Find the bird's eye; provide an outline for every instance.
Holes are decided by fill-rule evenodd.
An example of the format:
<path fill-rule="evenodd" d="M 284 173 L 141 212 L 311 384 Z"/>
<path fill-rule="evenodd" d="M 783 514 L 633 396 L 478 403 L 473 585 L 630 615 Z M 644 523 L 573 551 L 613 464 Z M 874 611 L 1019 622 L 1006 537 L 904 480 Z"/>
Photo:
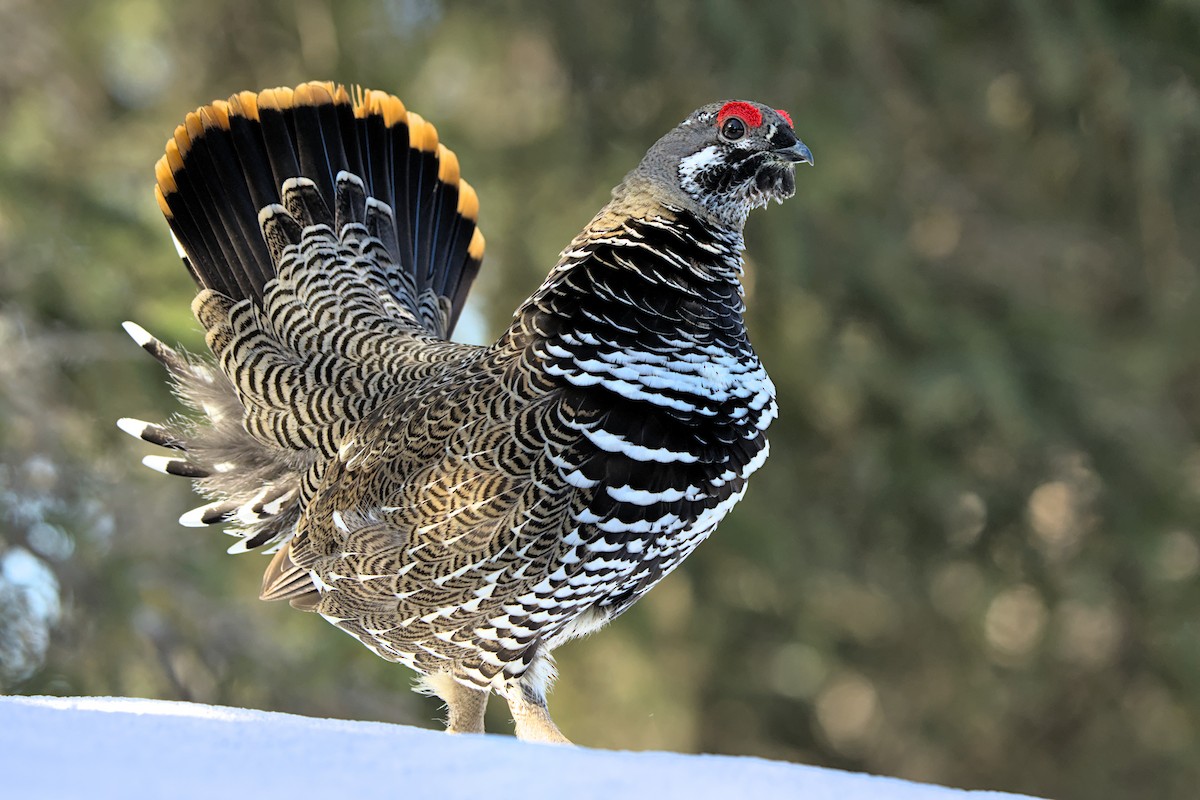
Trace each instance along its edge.
<path fill-rule="evenodd" d="M 726 140 L 733 141 L 741 139 L 746 134 L 746 125 L 742 120 L 736 117 L 729 117 L 722 125 L 721 130 L 721 134 Z"/>

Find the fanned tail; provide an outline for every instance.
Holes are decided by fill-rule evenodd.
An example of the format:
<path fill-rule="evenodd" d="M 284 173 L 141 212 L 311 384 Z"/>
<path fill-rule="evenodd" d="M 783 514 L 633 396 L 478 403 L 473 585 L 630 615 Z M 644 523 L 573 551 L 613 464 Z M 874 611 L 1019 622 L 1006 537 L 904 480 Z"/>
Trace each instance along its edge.
<path fill-rule="evenodd" d="M 233 300 L 262 300 L 266 284 L 277 275 L 278 256 L 269 245 L 270 232 L 260 229 L 260 211 L 285 208 L 302 228 L 321 223 L 340 233 L 347 224 L 364 223 L 388 250 L 396 284 L 412 287 L 417 295 L 403 298 L 418 315 L 421 295 L 431 294 L 444 300 L 443 316 L 428 333 L 446 338 L 452 332 L 482 259 L 485 242 L 477 227 L 478 201 L 474 189 L 460 176 L 457 156 L 439 142 L 435 127 L 404 107 L 400 100 L 383 92 L 355 88 L 353 96 L 339 84 L 311 82 L 298 87 L 239 93 L 191 112 L 176 130 L 156 168 L 156 196 L 196 282 Z M 312 195 L 302 204 L 285 205 L 284 186 L 295 178 L 309 183 Z"/>
<path fill-rule="evenodd" d="M 177 127 L 156 167 L 156 196 L 187 268 L 201 289 L 193 304 L 216 364 L 172 349 L 130 322 L 125 329 L 170 373 L 174 392 L 199 415 L 158 424 L 123 418 L 118 424 L 127 433 L 166 450 L 143 461 L 160 472 L 190 478 L 210 502 L 182 516 L 182 525 L 223 525 L 240 538 L 230 552 L 280 546 L 291 536 L 307 498 L 316 490 L 326 460 L 335 455 L 346 431 L 395 388 L 404 358 L 453 358 L 455 345 L 426 344 L 450 338 L 485 251 L 475 191 L 460 175 L 456 155 L 439 142 L 436 129 L 387 93 L 313 82 L 298 87 L 239 93 L 195 110 Z"/>

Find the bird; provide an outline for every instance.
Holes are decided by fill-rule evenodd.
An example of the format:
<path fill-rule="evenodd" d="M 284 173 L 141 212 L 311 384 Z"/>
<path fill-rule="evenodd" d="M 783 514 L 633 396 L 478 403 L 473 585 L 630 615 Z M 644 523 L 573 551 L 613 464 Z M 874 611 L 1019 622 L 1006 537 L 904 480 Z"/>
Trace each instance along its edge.
<path fill-rule="evenodd" d="M 241 92 L 185 115 L 155 167 L 155 197 L 198 292 L 191 305 L 211 356 L 168 345 L 131 321 L 125 330 L 162 365 L 184 410 L 161 423 L 121 418 L 120 429 L 163 450 L 143 462 L 160 472 L 190 479 L 206 503 L 180 517 L 184 526 L 223 526 L 238 539 L 229 552 L 269 553 L 260 597 L 318 614 L 383 658 L 418 672 L 418 688 L 444 701 L 450 733 L 481 733 L 490 694 L 506 699 L 520 740 L 568 743 L 546 708 L 555 648 L 612 622 L 680 564 L 733 508 L 769 452 L 765 431 L 777 415 L 775 388 L 749 341 L 744 318 L 744 225 L 750 211 L 795 195 L 795 166 L 814 162 L 787 112 L 758 102 L 732 100 L 704 105 L 656 142 L 573 241 L 492 345 L 450 341 L 485 253 L 477 195 L 433 125 L 387 92 L 316 81 L 295 86 Z"/>

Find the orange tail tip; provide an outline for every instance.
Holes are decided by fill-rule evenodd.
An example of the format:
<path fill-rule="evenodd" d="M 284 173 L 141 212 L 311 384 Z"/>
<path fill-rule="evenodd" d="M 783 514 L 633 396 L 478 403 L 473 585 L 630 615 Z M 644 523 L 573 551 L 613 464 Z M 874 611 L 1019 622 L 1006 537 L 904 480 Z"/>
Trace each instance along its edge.
<path fill-rule="evenodd" d="M 473 221 L 478 218 L 479 208 L 479 202 L 477 194 L 473 187 L 465 179 L 460 179 L 458 183 L 459 189 L 459 199 L 457 208 L 457 212 L 465 218 Z"/>
<path fill-rule="evenodd" d="M 356 118 L 381 117 L 386 127 L 391 128 L 402 124 L 408 126 L 411 146 L 423 152 L 436 152 L 440 158 L 448 153 L 454 163 L 453 180 L 439 175 L 447 183 L 457 183 L 457 160 L 452 152 L 440 146 L 436 127 L 414 112 L 409 112 L 399 98 L 385 92 L 354 86 L 351 91 L 341 84 L 313 81 L 294 87 L 274 87 L 257 92 L 243 91 L 232 95 L 226 100 L 216 100 L 189 113 L 167 144 L 168 164 L 172 175 L 180 170 L 193 143 L 211 129 L 229 130 L 233 117 L 260 122 L 260 109 L 283 112 L 300 107 L 349 106 Z M 162 193 L 169 196 L 176 189 L 160 170 L 155 173 Z"/>

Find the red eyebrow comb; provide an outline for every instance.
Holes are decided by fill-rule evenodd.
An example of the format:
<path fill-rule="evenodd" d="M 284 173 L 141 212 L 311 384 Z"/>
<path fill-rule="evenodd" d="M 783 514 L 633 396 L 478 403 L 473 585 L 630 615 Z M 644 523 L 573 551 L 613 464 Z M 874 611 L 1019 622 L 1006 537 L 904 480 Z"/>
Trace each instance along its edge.
<path fill-rule="evenodd" d="M 720 110 L 717 117 L 717 126 L 723 124 L 726 119 L 732 116 L 736 116 L 751 127 L 759 127 L 762 122 L 762 115 L 760 111 L 749 103 L 741 101 L 729 101 Z"/>

